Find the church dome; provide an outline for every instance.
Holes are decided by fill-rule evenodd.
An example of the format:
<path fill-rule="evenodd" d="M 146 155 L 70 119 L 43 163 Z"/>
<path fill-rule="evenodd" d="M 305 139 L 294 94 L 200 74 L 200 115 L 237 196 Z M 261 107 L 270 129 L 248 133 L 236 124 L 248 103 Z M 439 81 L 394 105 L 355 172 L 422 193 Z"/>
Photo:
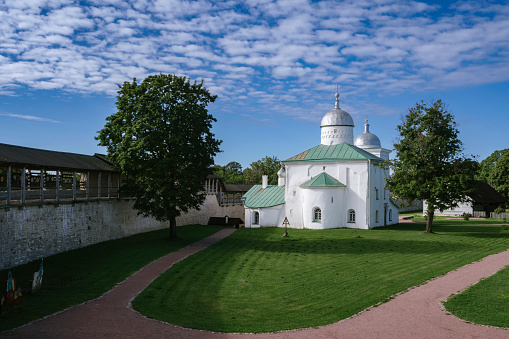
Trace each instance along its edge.
<path fill-rule="evenodd" d="M 349 113 L 339 108 L 339 95 L 337 92 L 336 97 L 336 104 L 334 109 L 326 113 L 322 119 L 321 123 L 321 127 L 330 126 L 350 126 L 354 127 L 354 123 L 352 118 Z"/>
<path fill-rule="evenodd" d="M 338 108 L 334 108 L 334 109 L 325 114 L 321 122 L 321 127 L 328 126 L 354 126 L 354 123 L 352 118 L 349 113 Z"/>
<path fill-rule="evenodd" d="M 364 133 L 361 134 L 357 136 L 354 142 L 354 145 L 360 148 L 381 148 L 381 143 L 378 137 L 374 134 L 369 132 L 369 126 L 367 119 L 366 120 L 365 129 Z"/>

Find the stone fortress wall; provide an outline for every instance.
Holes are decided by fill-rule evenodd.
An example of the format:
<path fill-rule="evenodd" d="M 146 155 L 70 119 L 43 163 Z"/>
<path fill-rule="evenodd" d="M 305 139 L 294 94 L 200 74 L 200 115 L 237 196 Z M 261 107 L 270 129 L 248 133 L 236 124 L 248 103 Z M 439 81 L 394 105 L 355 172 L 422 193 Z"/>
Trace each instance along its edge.
<path fill-rule="evenodd" d="M 9 268 L 58 253 L 83 247 L 100 242 L 124 237 L 139 233 L 165 228 L 169 227 L 168 222 L 160 222 L 152 218 L 145 218 L 137 215 L 137 211 L 132 208 L 134 199 L 109 199 L 77 203 L 48 204 L 32 206 L 14 207 L 7 209 L 0 209 L 0 269 Z M 198 224 L 207 224 L 209 217 L 223 217 L 227 215 L 234 218 L 244 218 L 244 208 L 241 204 L 225 206 L 220 206 L 216 195 L 207 194 L 206 199 L 200 210 L 193 210 L 177 218 L 177 225 Z"/>

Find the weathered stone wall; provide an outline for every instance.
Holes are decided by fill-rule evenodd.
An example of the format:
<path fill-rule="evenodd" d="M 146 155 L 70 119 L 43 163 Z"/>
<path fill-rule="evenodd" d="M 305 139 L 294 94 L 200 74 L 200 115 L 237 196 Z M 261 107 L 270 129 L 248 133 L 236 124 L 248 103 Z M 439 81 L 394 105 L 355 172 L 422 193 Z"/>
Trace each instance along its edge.
<path fill-rule="evenodd" d="M 227 216 L 233 218 L 240 218 L 244 221 L 244 205 L 219 206 L 216 195 L 207 195 L 205 201 L 199 210 L 192 210 L 188 212 L 188 213 L 177 218 L 177 225 L 200 224 L 207 224 L 210 217 L 222 217 Z"/>
<path fill-rule="evenodd" d="M 134 201 L 130 199 L 114 199 L 85 203 L 31 206 L 20 208 L 0 209 L 0 269 L 12 267 L 54 254 L 82 247 L 107 240 L 115 239 L 139 233 L 169 227 L 167 222 L 160 223 L 154 219 L 137 216 L 137 212 L 132 208 Z M 206 224 L 210 216 L 222 216 L 239 217 L 243 219 L 244 209 L 242 205 L 223 207 L 219 206 L 215 196 L 209 195 L 200 211 L 193 210 L 177 219 L 177 226 L 189 224 Z"/>

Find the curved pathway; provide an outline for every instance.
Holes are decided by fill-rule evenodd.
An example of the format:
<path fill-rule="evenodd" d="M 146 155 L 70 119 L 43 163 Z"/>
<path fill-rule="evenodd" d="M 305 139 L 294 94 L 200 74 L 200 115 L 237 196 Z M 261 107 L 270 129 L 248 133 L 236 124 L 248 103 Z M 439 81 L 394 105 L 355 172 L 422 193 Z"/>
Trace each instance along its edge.
<path fill-rule="evenodd" d="M 462 338 L 509 338 L 509 330 L 466 323 L 442 310 L 440 302 L 449 296 L 509 265 L 509 250 L 489 256 L 477 262 L 467 265 L 399 295 L 392 300 L 377 307 L 372 308 L 350 318 L 331 325 L 314 328 L 274 333 L 254 334 L 215 333 L 182 328 L 146 318 L 132 310 L 129 302 L 158 276 L 175 263 L 230 235 L 234 229 L 225 229 L 195 244 L 161 258 L 146 266 L 98 299 L 85 303 L 3 334 L 2 336 L 16 338 L 165 338 L 293 338 Z"/>

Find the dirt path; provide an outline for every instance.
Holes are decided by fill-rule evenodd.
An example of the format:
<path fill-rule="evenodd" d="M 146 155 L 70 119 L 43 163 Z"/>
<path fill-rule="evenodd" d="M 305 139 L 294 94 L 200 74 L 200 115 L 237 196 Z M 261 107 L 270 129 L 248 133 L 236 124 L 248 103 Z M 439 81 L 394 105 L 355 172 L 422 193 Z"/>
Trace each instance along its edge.
<path fill-rule="evenodd" d="M 145 318 L 131 309 L 130 301 L 159 275 L 175 263 L 230 235 L 235 230 L 225 229 L 212 236 L 179 251 L 170 254 L 148 265 L 130 277 L 100 298 L 3 334 L 4 337 L 21 338 L 164 338 L 353 338 L 509 338 L 509 330 L 469 324 L 443 311 L 440 302 L 452 294 L 494 273 L 509 264 L 509 250 L 489 256 L 478 262 L 472 263 L 397 296 L 391 301 L 337 323 L 317 328 L 265 334 L 234 334 L 216 333 L 186 329 Z"/>

